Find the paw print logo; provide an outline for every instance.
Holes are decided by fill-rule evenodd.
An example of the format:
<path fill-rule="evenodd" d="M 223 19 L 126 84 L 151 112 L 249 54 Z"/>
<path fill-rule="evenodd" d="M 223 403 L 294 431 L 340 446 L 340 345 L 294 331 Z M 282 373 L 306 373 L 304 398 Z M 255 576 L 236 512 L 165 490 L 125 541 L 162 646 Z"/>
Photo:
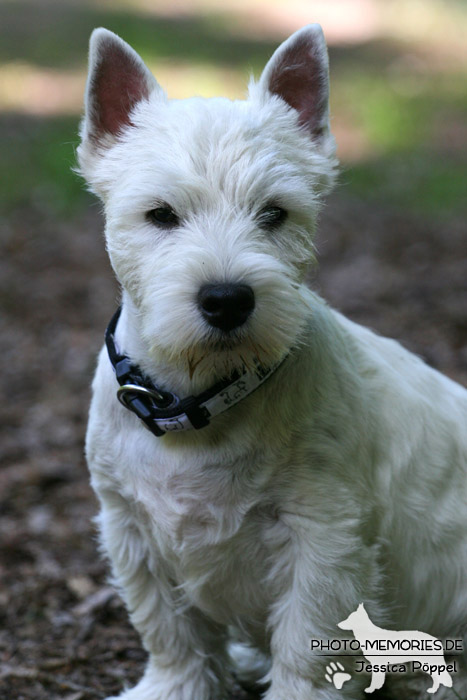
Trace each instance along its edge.
<path fill-rule="evenodd" d="M 326 673 L 325 677 L 328 682 L 333 684 L 336 689 L 340 690 L 346 682 L 351 679 L 351 675 L 345 672 L 343 665 L 339 662 L 332 662 L 326 666 Z"/>

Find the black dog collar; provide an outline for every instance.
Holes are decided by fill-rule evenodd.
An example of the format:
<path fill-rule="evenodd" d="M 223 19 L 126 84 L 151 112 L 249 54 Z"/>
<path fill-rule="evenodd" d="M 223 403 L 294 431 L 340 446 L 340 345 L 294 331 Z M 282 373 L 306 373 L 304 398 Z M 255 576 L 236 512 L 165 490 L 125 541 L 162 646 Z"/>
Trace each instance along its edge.
<path fill-rule="evenodd" d="M 209 424 L 211 418 L 225 411 L 250 394 L 269 378 L 284 360 L 282 360 L 266 370 L 258 363 L 254 371 L 234 372 L 229 378 L 219 381 L 209 389 L 196 396 L 190 396 L 181 400 L 175 393 L 162 390 L 144 375 L 140 368 L 132 363 L 128 356 L 119 352 L 115 342 L 115 333 L 121 310 L 120 306 L 106 328 L 105 341 L 110 361 L 115 371 L 117 380 L 120 386 L 117 392 L 118 399 L 124 406 L 138 416 L 148 429 L 159 438 L 167 432 L 202 428 Z"/>

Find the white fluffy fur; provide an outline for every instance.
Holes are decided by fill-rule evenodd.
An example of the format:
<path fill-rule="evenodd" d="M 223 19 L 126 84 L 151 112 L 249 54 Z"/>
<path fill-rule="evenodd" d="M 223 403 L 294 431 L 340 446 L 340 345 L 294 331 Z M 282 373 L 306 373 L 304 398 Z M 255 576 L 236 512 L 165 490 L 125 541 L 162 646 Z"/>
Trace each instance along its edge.
<path fill-rule="evenodd" d="M 148 69 L 122 41 L 104 30 L 96 30 L 91 47 L 87 108 L 79 154 L 81 171 L 105 204 L 107 244 L 111 262 L 123 289 L 123 311 L 118 327 L 117 342 L 158 384 L 185 395 L 202 390 L 231 370 L 257 356 L 267 365 L 290 353 L 281 367 L 260 389 L 201 430 L 155 437 L 115 399 L 116 380 L 104 349 L 101 354 L 94 383 L 86 450 L 94 488 L 101 503 L 99 523 L 103 546 L 112 564 L 113 575 L 151 658 L 141 683 L 119 696 L 128 700 L 221 700 L 228 692 L 231 665 L 227 651 L 229 628 L 271 660 L 266 700 L 331 700 L 360 697 L 365 681 L 356 677 L 338 691 L 324 679 L 327 659 L 310 653 L 310 638 L 339 637 L 336 625 L 363 601 L 374 623 L 400 629 L 419 629 L 439 637 L 460 637 L 467 629 L 467 392 L 389 339 L 384 339 L 342 317 L 304 286 L 305 264 L 313 258 L 312 238 L 322 194 L 332 185 L 336 165 L 327 121 L 321 138 L 313 140 L 297 120 L 297 112 L 268 90 L 270 77 L 291 41 L 310 40 L 326 72 L 325 44 L 316 25 L 303 29 L 278 50 L 246 101 L 201 100 L 168 101 L 152 77 L 146 76 L 152 94 L 134 107 L 129 124 L 116 134 L 91 135 L 96 108 L 92 97 L 92 76 L 107 41 L 117 42 L 142 72 Z M 255 290 L 256 309 L 229 346 L 203 321 L 196 306 L 196 294 L 202 283 L 222 281 L 247 283 Z M 170 203 L 182 220 L 176 230 L 158 230 L 144 215 L 162 201 Z M 271 201 L 290 212 L 281 228 L 266 233 L 257 223 L 257 212 Z M 253 664 L 261 676 L 266 668 L 257 655 Z M 459 674 L 453 688 L 461 688 Z"/>

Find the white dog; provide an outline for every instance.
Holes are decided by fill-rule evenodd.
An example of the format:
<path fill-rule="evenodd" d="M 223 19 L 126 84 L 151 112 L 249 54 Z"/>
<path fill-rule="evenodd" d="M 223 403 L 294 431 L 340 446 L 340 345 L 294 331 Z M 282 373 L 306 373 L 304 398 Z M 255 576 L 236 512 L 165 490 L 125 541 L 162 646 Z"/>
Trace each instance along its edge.
<path fill-rule="evenodd" d="M 232 667 L 227 641 L 231 629 L 270 659 L 265 700 L 331 700 L 360 697 L 363 681 L 354 677 L 339 691 L 325 680 L 326 658 L 310 652 L 310 638 L 333 638 L 337 625 L 363 600 L 374 621 L 444 636 L 461 636 L 467 629 L 467 391 L 427 366 L 393 341 L 382 338 L 342 317 L 304 285 L 306 267 L 313 257 L 313 234 L 323 194 L 331 188 L 337 167 L 329 128 L 327 52 L 320 27 L 310 24 L 281 44 L 244 101 L 194 99 L 169 101 L 138 55 L 115 35 L 101 28 L 92 33 L 85 113 L 79 157 L 80 171 L 105 204 L 107 248 L 123 292 L 122 312 L 112 320 L 96 374 L 86 447 L 93 485 L 101 504 L 99 530 L 118 586 L 150 657 L 140 684 L 119 696 L 128 700 L 218 700 L 227 697 Z M 251 654 L 260 675 L 268 670 Z"/>

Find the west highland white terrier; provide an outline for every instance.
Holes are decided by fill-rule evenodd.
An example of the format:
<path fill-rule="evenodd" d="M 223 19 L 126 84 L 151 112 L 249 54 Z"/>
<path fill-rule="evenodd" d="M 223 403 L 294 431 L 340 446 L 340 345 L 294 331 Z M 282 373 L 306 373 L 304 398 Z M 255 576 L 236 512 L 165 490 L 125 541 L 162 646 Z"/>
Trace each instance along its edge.
<path fill-rule="evenodd" d="M 440 638 L 462 638 L 467 629 L 467 391 L 399 346 L 342 317 L 305 285 L 305 271 L 313 256 L 313 236 L 323 195 L 333 186 L 337 163 L 329 124 L 327 51 L 320 26 L 310 24 L 294 34 L 277 49 L 245 101 L 196 98 L 170 101 L 135 51 L 113 33 L 99 28 L 92 34 L 85 111 L 78 154 L 80 171 L 105 205 L 107 248 L 122 291 L 122 304 L 108 328 L 94 383 L 86 448 L 93 486 L 102 505 L 98 521 L 104 550 L 110 558 L 114 578 L 150 658 L 138 686 L 121 694 L 127 700 L 225 700 L 238 660 L 242 678 L 263 680 L 266 700 L 332 700 L 362 697 L 366 680 L 356 673 L 339 689 L 329 679 L 330 656 L 313 650 L 310 641 L 336 639 L 337 625 L 363 601 L 373 623 L 396 629 L 417 629 Z M 245 646 L 229 646 L 231 639 L 243 640 Z M 460 670 L 453 687 L 462 687 Z"/>

